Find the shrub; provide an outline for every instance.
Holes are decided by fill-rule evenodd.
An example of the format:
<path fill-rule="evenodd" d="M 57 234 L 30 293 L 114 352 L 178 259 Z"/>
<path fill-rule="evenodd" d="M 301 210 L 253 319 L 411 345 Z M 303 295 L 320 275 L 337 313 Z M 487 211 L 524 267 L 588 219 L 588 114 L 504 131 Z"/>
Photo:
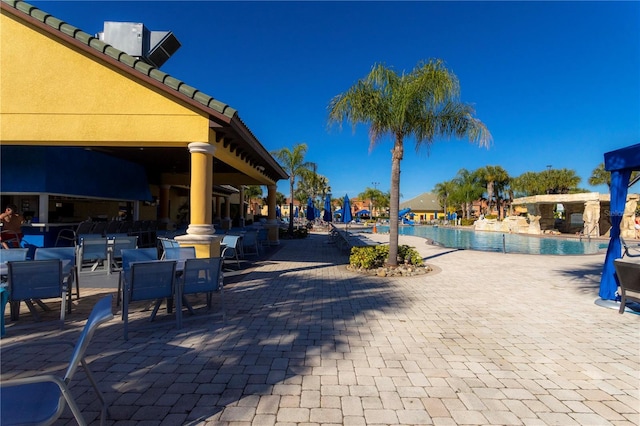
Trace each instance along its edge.
<path fill-rule="evenodd" d="M 461 219 L 461 226 L 470 226 L 474 224 L 476 220 L 477 219 Z"/>
<path fill-rule="evenodd" d="M 387 260 L 389 253 L 389 249 L 388 245 L 376 245 L 378 246 L 358 247 L 352 247 L 349 262 L 352 267 L 360 269 L 375 269 L 383 266 Z M 399 263 L 406 263 L 417 266 L 422 266 L 423 262 L 422 258 L 414 248 L 406 245 L 400 245 L 398 248 Z"/>

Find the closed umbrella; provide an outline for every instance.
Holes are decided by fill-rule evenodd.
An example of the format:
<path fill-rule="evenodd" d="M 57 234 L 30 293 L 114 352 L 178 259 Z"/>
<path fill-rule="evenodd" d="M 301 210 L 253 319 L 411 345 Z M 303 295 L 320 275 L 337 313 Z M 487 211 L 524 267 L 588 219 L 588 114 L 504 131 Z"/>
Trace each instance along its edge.
<path fill-rule="evenodd" d="M 345 194 L 343 206 L 343 210 L 342 221 L 343 223 L 347 223 L 351 222 L 353 218 L 352 216 L 349 198 L 348 195 Z"/>
<path fill-rule="evenodd" d="M 326 222 L 331 222 L 332 220 L 331 207 L 331 201 L 329 193 L 328 195 L 327 193 L 324 204 L 324 209 L 323 220 Z"/>
<path fill-rule="evenodd" d="M 307 220 L 309 221 L 313 221 L 315 218 L 315 209 L 313 205 L 313 202 L 311 198 L 310 197 L 308 201 L 307 212 Z"/>

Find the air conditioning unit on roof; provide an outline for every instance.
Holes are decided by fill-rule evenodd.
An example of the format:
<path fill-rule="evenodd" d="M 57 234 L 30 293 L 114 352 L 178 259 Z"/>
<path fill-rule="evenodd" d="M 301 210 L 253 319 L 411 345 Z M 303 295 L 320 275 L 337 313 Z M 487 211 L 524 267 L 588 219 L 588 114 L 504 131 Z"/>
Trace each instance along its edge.
<path fill-rule="evenodd" d="M 180 43 L 171 31 L 150 31 L 141 23 L 105 21 L 103 31 L 96 35 L 99 39 L 119 50 L 121 50 L 130 55 L 142 59 L 147 63 L 158 68 L 166 62 L 181 46 Z"/>

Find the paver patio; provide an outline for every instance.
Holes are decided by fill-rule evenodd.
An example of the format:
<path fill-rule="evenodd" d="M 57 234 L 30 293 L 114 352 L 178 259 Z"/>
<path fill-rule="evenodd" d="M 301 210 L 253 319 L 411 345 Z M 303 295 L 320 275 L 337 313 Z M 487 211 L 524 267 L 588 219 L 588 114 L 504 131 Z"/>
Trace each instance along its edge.
<path fill-rule="evenodd" d="M 365 277 L 346 271 L 347 255 L 329 243 L 326 234 L 313 234 L 305 240 L 283 240 L 280 247 L 242 272 L 228 275 L 225 289 L 226 323 L 217 314 L 217 302 L 211 315 L 201 305 L 196 316 L 185 314 L 183 328 L 176 331 L 174 319 L 162 311 L 155 322 L 149 323 L 141 305 L 134 306 L 128 341 L 124 341 L 119 311 L 114 307 L 117 317 L 98 330 L 89 349 L 91 365 L 110 405 L 108 425 L 384 425 L 388 424 L 479 425 L 640 425 L 640 315 L 626 314 L 594 305 L 604 256 L 538 256 L 451 250 L 426 245 L 421 238 L 403 237 L 403 242 L 416 246 L 435 271 L 419 277 L 399 278 Z M 9 324 L 2 345 L 23 341 L 75 341 L 93 304 L 100 296 L 117 289 L 117 275 L 82 274 L 80 298 L 62 331 L 51 316 L 34 324 L 25 309 L 18 323 Z M 2 379 L 6 379 L 27 370 L 54 371 L 65 367 L 70 353 L 63 347 L 58 351 L 10 350 L 2 353 Z M 71 388 L 87 420 L 97 423 L 99 409 L 96 398 L 80 369 Z M 75 424 L 68 409 L 57 424 Z"/>

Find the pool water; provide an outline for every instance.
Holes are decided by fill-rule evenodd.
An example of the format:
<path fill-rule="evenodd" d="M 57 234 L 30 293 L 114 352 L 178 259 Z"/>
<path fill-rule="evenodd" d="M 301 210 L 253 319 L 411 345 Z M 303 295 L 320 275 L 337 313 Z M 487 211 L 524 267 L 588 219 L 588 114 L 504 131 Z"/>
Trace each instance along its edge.
<path fill-rule="evenodd" d="M 477 231 L 457 228 L 425 226 L 399 226 L 399 235 L 408 235 L 431 239 L 439 245 L 450 248 L 479 250 L 484 251 L 530 254 L 561 255 L 572 255 L 595 254 L 607 249 L 608 241 L 597 241 L 575 238 L 549 238 L 497 232 Z M 377 226 L 378 232 L 388 232 L 389 226 Z"/>

